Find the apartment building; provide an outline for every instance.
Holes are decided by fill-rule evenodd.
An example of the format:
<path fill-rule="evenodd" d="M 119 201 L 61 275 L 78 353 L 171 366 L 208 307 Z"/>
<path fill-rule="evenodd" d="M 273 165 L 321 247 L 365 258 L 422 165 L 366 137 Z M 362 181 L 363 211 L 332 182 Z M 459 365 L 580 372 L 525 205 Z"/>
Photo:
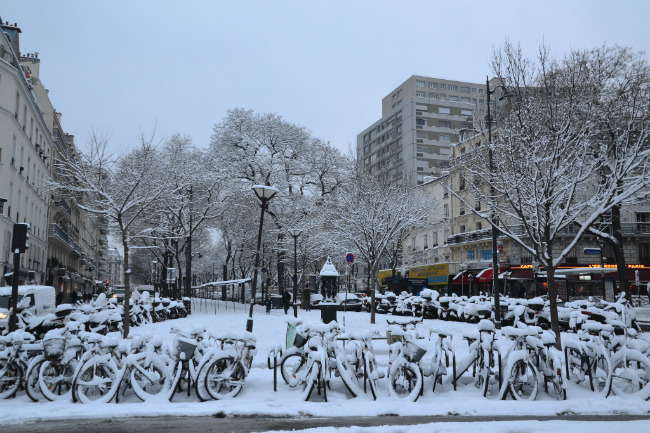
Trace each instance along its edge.
<path fill-rule="evenodd" d="M 492 281 L 492 229 L 490 223 L 473 211 L 486 212 L 485 205 L 475 198 L 474 188 L 487 188 L 471 176 L 465 168 L 469 165 L 485 163 L 488 157 L 485 134 L 476 134 L 452 146 L 447 185 L 454 191 L 450 200 L 450 233 L 446 240 L 451 253 L 451 261 L 461 263 L 464 274 L 462 278 L 466 288 L 469 281 L 473 293 L 490 292 Z M 640 285 L 636 287 L 636 275 L 644 286 L 650 277 L 650 256 L 648 252 L 650 244 L 650 203 L 638 203 L 622 207 L 621 213 L 626 261 L 629 268 L 628 277 L 632 284 L 630 288 L 620 288 L 614 255 L 609 246 L 605 244 L 601 255 L 593 252 L 600 248 L 597 239 L 591 235 L 584 236 L 576 246 L 572 248 L 557 272 L 560 284 L 564 285 L 566 296 L 583 297 L 587 295 L 604 296 L 605 281 L 611 284 L 612 293 L 626 290 L 637 295 Z M 545 274 L 537 271 L 532 255 L 518 243 L 503 235 L 498 235 L 498 242 L 500 270 L 502 274 L 501 286 L 506 293 L 513 296 L 533 296 L 545 293 Z M 560 240 L 553 246 L 555 255 L 566 249 L 575 236 L 575 228 L 568 227 L 560 233 Z M 606 216 L 601 219 L 598 229 L 611 234 L 611 219 Z M 512 231 L 521 233 L 522 241 L 527 241 L 523 230 L 504 218 L 501 223 L 509 225 Z M 605 268 L 612 271 L 601 271 L 601 259 Z"/>
<path fill-rule="evenodd" d="M 60 179 L 52 161 L 76 155 L 74 136 L 64 132 L 61 123 L 62 114 L 56 111 L 40 78 L 40 60 L 37 53 L 20 54 L 19 36 L 21 32 L 17 25 L 5 23 L 2 27 L 4 37 L 0 37 L 1 54 L 4 62 L 0 62 L 0 181 L 0 202 L 6 200 L 1 221 L 2 262 L 6 269 L 11 266 L 9 252 L 14 222 L 27 222 L 31 224 L 29 249 L 22 259 L 20 281 L 56 286 L 66 302 L 73 291 L 78 293 L 94 290 L 106 277 L 107 239 L 108 228 L 106 219 L 96 217 L 78 206 L 90 201 L 91 197 L 66 193 L 52 188 L 50 182 Z"/>
<path fill-rule="evenodd" d="M 383 174 L 396 181 L 404 180 L 413 186 L 424 184 L 424 178 L 439 170 L 448 168 L 449 162 L 450 146 L 458 142 L 460 129 L 473 127 L 477 116 L 485 115 L 485 84 L 479 84 L 434 78 L 414 75 L 398 86 L 382 99 L 382 117 L 363 131 L 357 137 L 357 158 L 374 174 Z"/>
<path fill-rule="evenodd" d="M 19 61 L 19 38 L 21 31 L 16 24 L 2 23 L 0 41 L 0 221 L 1 270 L 0 285 L 9 284 L 10 280 L 5 275 L 13 276 L 13 254 L 11 250 L 13 227 L 14 223 L 30 223 L 29 249 L 21 257 L 21 269 L 17 274 L 20 284 L 31 282 L 42 284 L 46 282 L 47 224 L 49 197 L 47 190 L 47 183 L 51 166 L 52 141 L 45 118 L 33 93 L 33 81 L 28 68 L 23 67 Z"/>

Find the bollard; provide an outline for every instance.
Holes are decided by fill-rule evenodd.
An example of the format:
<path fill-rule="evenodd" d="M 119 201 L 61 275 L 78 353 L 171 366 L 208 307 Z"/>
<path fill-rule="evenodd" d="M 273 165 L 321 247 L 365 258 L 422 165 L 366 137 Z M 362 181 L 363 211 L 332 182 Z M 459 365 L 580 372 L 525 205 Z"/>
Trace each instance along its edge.
<path fill-rule="evenodd" d="M 280 345 L 276 345 L 273 349 L 271 349 L 268 355 L 267 360 L 267 364 L 269 369 L 273 369 L 274 392 L 277 392 L 277 371 L 278 361 L 282 356 L 282 348 Z M 273 357 L 273 366 L 271 366 L 271 357 Z"/>

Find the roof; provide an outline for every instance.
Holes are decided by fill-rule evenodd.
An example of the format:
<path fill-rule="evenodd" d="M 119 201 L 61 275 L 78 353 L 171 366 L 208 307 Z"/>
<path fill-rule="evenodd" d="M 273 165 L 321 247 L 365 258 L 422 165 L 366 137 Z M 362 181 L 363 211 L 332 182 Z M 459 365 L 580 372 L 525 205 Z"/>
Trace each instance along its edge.
<path fill-rule="evenodd" d="M 320 276 L 338 276 L 340 275 L 330 260 L 329 256 L 326 262 L 320 272 Z"/>

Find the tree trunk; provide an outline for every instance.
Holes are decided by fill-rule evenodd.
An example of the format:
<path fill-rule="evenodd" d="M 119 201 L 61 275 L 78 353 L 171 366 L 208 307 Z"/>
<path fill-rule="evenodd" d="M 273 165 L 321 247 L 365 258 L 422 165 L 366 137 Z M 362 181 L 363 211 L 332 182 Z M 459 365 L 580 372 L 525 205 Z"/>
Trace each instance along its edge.
<path fill-rule="evenodd" d="M 557 288 L 555 284 L 555 267 L 551 265 L 546 268 L 548 293 L 550 306 L 551 326 L 552 331 L 555 333 L 556 339 L 555 347 L 561 352 L 562 348 L 557 303 Z M 552 259 L 548 261 L 551 262 Z"/>
<path fill-rule="evenodd" d="M 611 211 L 612 221 L 612 234 L 616 241 L 617 242 L 608 242 L 612 247 L 617 267 L 620 286 L 620 290 L 626 292 L 626 297 L 629 301 L 631 298 L 631 294 L 629 289 L 630 285 L 625 258 L 621 222 L 621 217 L 620 206 L 614 206 Z"/>
<path fill-rule="evenodd" d="M 376 271 L 374 263 L 372 266 L 369 263 L 369 276 L 371 287 L 371 321 L 370 319 L 371 324 L 375 324 L 375 315 L 376 311 L 375 306 L 375 298 L 376 278 L 372 277 Z"/>
<path fill-rule="evenodd" d="M 124 283 L 125 289 L 123 305 L 123 338 L 127 338 L 129 334 L 130 310 L 130 280 L 129 257 L 129 250 L 128 243 L 126 240 L 126 234 L 122 231 L 122 240 L 124 252 Z"/>

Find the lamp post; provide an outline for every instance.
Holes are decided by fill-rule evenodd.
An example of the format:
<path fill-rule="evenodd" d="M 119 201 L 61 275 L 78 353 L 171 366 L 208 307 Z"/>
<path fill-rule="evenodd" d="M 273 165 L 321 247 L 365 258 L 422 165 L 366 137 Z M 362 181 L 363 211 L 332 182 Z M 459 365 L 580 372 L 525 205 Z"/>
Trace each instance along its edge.
<path fill-rule="evenodd" d="M 473 296 L 472 293 L 472 284 L 474 277 L 471 273 L 469 276 L 468 274 L 469 288 L 469 295 L 470 297 Z"/>
<path fill-rule="evenodd" d="M 277 194 L 278 190 L 270 186 L 264 185 L 254 185 L 252 188 L 258 198 L 261 202 L 261 212 L 255 260 L 254 269 L 254 273 L 251 292 L 251 302 L 249 316 L 247 320 L 246 329 L 248 332 L 252 332 L 253 328 L 253 311 L 258 272 L 259 261 L 264 215 L 268 202 Z"/>
<path fill-rule="evenodd" d="M 491 207 L 492 243 L 492 289 L 494 298 L 495 312 L 495 327 L 500 330 L 501 324 L 500 301 L 500 296 L 498 280 L 499 268 L 497 245 L 498 231 L 496 224 L 496 213 L 494 203 Z M 513 96 L 504 86 L 499 85 L 490 91 L 489 77 L 486 77 L 487 113 L 486 120 L 486 124 L 488 132 L 488 157 L 490 174 L 492 178 L 494 174 L 493 157 L 493 152 L 491 144 L 492 138 L 491 128 L 492 122 L 490 104 L 490 97 L 498 88 L 502 88 L 505 93 L 498 98 L 502 101 L 504 98 Z M 491 178 L 490 184 L 490 189 L 491 201 L 493 201 L 495 193 L 494 188 L 494 180 Z"/>
<path fill-rule="evenodd" d="M 294 241 L 294 264 L 293 287 L 293 301 L 294 317 L 298 318 L 297 311 L 297 252 L 297 238 L 301 235 L 302 231 L 301 229 L 289 229 L 288 232 L 293 237 Z"/>

